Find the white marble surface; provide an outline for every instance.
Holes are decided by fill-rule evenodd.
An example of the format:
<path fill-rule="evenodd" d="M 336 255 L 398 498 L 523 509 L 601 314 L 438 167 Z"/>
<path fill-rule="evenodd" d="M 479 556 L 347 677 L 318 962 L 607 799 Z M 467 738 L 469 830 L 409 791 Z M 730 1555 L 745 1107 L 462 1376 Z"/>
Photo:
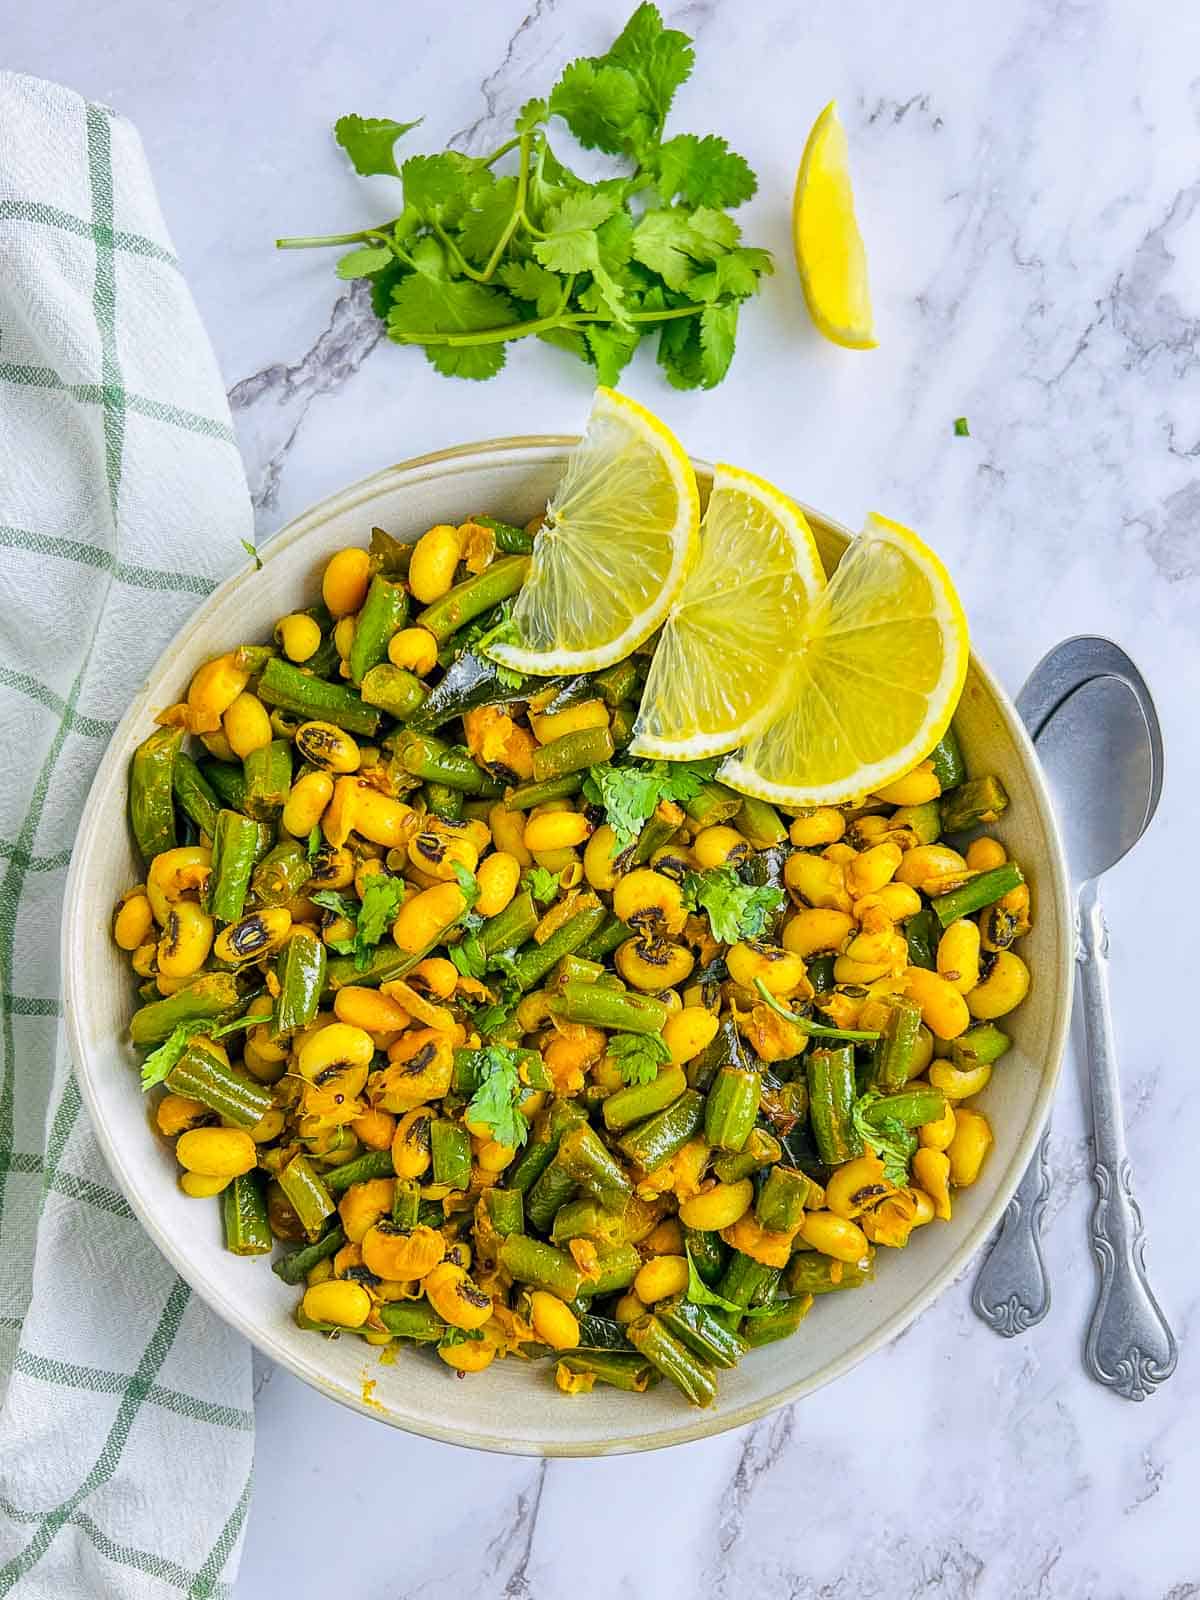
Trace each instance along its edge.
<path fill-rule="evenodd" d="M 625 380 L 702 454 L 744 462 L 852 525 L 873 507 L 919 527 L 947 558 L 968 606 L 977 645 L 1013 691 L 1045 648 L 1072 631 L 1106 632 L 1132 651 L 1155 687 L 1170 753 L 1167 786 L 1155 828 L 1108 889 L 1130 1143 L 1149 1232 L 1151 1274 L 1183 1344 L 1178 1375 L 1145 1405 L 1130 1405 L 1089 1383 L 1078 1358 L 1095 1279 L 1084 1236 L 1091 1195 L 1079 1076 L 1068 1061 L 1056 1114 L 1047 1246 L 1056 1299 L 1049 1319 L 1029 1336 L 1002 1343 L 972 1317 L 964 1278 L 900 1340 L 832 1388 L 750 1430 L 663 1455 L 591 1463 L 496 1460 L 405 1437 L 329 1404 L 280 1371 L 260 1371 L 257 1485 L 237 1600 L 347 1593 L 359 1600 L 447 1600 L 464 1592 L 552 1600 L 581 1582 L 591 1596 L 822 1598 L 1200 1596 L 1193 1328 L 1200 1308 L 1189 1219 L 1200 1117 L 1190 1054 L 1172 1035 L 1194 984 L 1187 914 L 1194 895 L 1194 799 L 1200 780 L 1200 581 L 1200 11 L 1185 0 L 918 1 L 878 7 L 827 0 L 694 0 L 667 13 L 697 37 L 699 69 L 678 103 L 676 128 L 722 132 L 760 172 L 761 192 L 741 213 L 749 239 L 776 249 L 781 271 L 745 319 L 731 378 L 712 395 L 677 395 L 644 359 Z M 566 57 L 602 48 L 626 14 L 625 0 L 360 1 L 354 8 L 229 0 L 44 0 L 5 16 L 4 64 L 56 78 L 117 106 L 140 125 L 175 239 L 230 385 L 265 535 L 319 496 L 394 459 L 495 433 L 575 429 L 587 408 L 588 376 L 559 353 L 527 342 L 500 381 L 478 386 L 439 379 L 416 353 L 387 346 L 355 296 L 339 295 L 326 256 L 275 255 L 274 234 L 359 225 L 379 204 L 347 172 L 326 127 L 342 111 L 425 118 L 423 146 L 483 148 L 522 99 L 544 90 Z M 825 346 L 808 326 L 788 256 L 791 177 L 811 118 L 835 94 L 848 128 L 882 342 L 869 357 Z"/>

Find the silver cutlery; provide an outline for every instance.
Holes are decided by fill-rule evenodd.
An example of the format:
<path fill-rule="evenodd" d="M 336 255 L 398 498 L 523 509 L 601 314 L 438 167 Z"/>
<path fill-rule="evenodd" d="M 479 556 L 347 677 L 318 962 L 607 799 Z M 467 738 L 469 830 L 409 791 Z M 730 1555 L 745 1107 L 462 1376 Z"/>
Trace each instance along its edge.
<path fill-rule="evenodd" d="M 1143 1220 L 1134 1195 L 1125 1139 L 1108 990 L 1107 932 L 1099 899 L 1099 879 L 1133 847 L 1153 818 L 1161 794 L 1163 767 L 1162 736 L 1149 690 L 1131 659 L 1111 641 L 1085 636 L 1062 642 L 1035 669 L 1017 701 L 1055 796 L 1077 903 L 1076 950 L 1087 1045 L 1097 1198 L 1091 1222 L 1091 1242 L 1100 1272 L 1100 1289 L 1085 1344 L 1085 1366 L 1096 1379 L 1128 1399 L 1144 1399 L 1173 1372 L 1178 1357 L 1175 1339 L 1150 1289 L 1145 1273 Z M 1049 1308 L 1050 1291 L 1040 1244 L 1040 1227 L 1048 1192 L 1047 1129 L 1012 1201 L 973 1290 L 972 1307 L 995 1331 L 1010 1337 L 1040 1322 Z"/>

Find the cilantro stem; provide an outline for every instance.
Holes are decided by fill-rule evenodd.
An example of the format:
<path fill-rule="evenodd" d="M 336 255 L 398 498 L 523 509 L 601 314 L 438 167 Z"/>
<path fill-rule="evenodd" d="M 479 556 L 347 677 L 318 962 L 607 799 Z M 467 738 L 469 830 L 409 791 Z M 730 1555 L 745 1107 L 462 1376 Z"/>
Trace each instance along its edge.
<path fill-rule="evenodd" d="M 873 1042 L 880 1037 L 878 1032 L 840 1029 L 814 1023 L 793 1013 L 778 1001 L 761 978 L 756 978 L 755 988 L 769 1007 L 802 1033 L 820 1038 L 834 1038 L 855 1042 Z"/>
<path fill-rule="evenodd" d="M 479 158 L 480 164 L 488 168 L 510 151 L 518 146 L 524 136 L 516 136 L 502 144 L 488 156 Z"/>
<path fill-rule="evenodd" d="M 351 233 L 323 236 L 299 236 L 276 239 L 275 246 L 281 249 L 297 249 L 330 246 L 337 246 L 364 241 L 384 233 L 389 224 L 381 227 L 365 228 Z"/>
<path fill-rule="evenodd" d="M 432 226 L 438 238 L 449 254 L 458 271 L 474 281 L 482 284 L 488 281 L 486 274 L 479 272 L 468 263 L 456 243 L 447 233 L 439 221 L 433 220 Z"/>
<path fill-rule="evenodd" d="M 569 313 L 556 312 L 548 316 L 471 333 L 417 332 L 392 332 L 392 338 L 401 343 L 461 348 L 518 339 L 560 327 L 571 329 L 591 325 L 614 325 L 618 319 L 599 313 Z M 649 323 L 666 321 L 699 314 L 709 307 L 698 305 L 657 311 L 626 313 L 626 319 L 634 323 Z"/>
<path fill-rule="evenodd" d="M 481 282 L 490 281 L 524 214 L 524 209 L 528 186 L 530 147 L 530 134 L 526 133 L 520 136 L 517 142 L 520 148 L 517 188 L 513 211 L 486 264 Z"/>

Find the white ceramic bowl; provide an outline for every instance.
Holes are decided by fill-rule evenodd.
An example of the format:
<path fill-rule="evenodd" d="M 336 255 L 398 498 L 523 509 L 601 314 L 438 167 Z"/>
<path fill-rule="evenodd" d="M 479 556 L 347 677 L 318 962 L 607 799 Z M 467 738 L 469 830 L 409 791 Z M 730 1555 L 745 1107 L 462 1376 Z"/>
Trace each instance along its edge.
<path fill-rule="evenodd" d="M 573 1401 L 555 1391 L 549 1363 L 498 1362 L 484 1375 L 462 1381 L 426 1354 L 405 1348 L 391 1365 L 353 1336 L 332 1341 L 298 1329 L 291 1318 L 298 1296 L 272 1273 L 266 1259 L 242 1259 L 223 1250 L 218 1206 L 189 1200 L 178 1190 L 172 1151 L 149 1131 L 126 1027 L 135 999 L 126 960 L 109 939 L 111 908 L 121 892 L 140 875 L 125 823 L 127 765 L 158 709 L 180 699 L 194 670 L 211 654 L 268 636 L 275 618 L 315 597 L 323 562 L 340 546 L 365 543 L 375 523 L 402 539 L 485 510 L 521 524 L 538 512 L 554 487 L 572 439 L 552 437 L 470 445 L 387 469 L 318 505 L 269 542 L 262 572 L 248 571 L 226 582 L 206 601 L 154 669 L 111 740 L 86 806 L 72 858 L 62 942 L 67 1027 L 82 1091 L 113 1174 L 153 1240 L 200 1295 L 265 1353 L 332 1398 L 406 1429 L 437 1439 L 504 1452 L 572 1456 L 647 1449 L 695 1439 L 746 1423 L 842 1374 L 897 1334 L 961 1271 L 998 1220 L 1031 1154 L 1048 1110 L 1065 1038 L 1071 994 L 1070 925 L 1063 859 L 1047 795 L 1030 745 L 1009 701 L 974 658 L 957 718 L 972 770 L 1000 774 L 1013 801 L 1001 832 L 1032 883 L 1037 919 L 1024 951 L 1034 974 L 1029 999 L 1010 1020 L 1014 1044 L 982 1099 L 997 1140 L 976 1186 L 956 1196 L 954 1221 L 922 1228 L 904 1252 L 879 1251 L 878 1278 L 867 1287 L 822 1298 L 796 1337 L 752 1353 L 734 1371 L 721 1373 L 718 1400 L 708 1411 L 691 1410 L 667 1382 L 640 1397 L 605 1388 Z M 836 561 L 848 536 L 827 518 L 807 512 L 828 567 Z M 709 470 L 698 463 L 703 493 Z"/>

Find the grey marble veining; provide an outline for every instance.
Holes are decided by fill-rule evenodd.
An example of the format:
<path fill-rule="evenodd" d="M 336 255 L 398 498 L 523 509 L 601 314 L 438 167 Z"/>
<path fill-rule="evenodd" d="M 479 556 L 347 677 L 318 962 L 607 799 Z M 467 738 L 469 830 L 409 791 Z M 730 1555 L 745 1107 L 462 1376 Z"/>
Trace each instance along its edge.
<path fill-rule="evenodd" d="M 698 0 L 664 10 L 697 38 L 697 73 L 680 96 L 673 127 L 723 133 L 760 173 L 760 193 L 739 213 L 748 239 L 776 251 L 779 272 L 743 319 L 731 378 L 711 395 L 677 395 L 641 356 L 626 380 L 699 454 L 743 462 L 851 525 L 876 508 L 917 527 L 939 548 L 959 583 L 979 649 L 1013 691 L 1045 649 L 1068 632 L 1107 632 L 1131 651 L 1155 690 L 1168 750 L 1164 801 L 1149 836 L 1105 883 L 1129 1143 L 1148 1229 L 1151 1275 L 1181 1342 L 1179 1373 L 1142 1406 L 1119 1400 L 1085 1378 L 1079 1356 L 1095 1283 L 1085 1227 L 1093 1196 L 1075 1042 L 1056 1105 L 1045 1234 L 1055 1302 L 1040 1328 L 1001 1342 L 970 1313 L 966 1274 L 897 1341 L 835 1385 L 745 1431 L 649 1457 L 551 1464 L 480 1456 L 400 1435 L 325 1402 L 288 1375 L 258 1363 L 258 1478 L 237 1600 L 349 1592 L 358 1600 L 552 1600 L 582 1590 L 603 1600 L 742 1600 L 1186 1600 L 1200 1595 L 1194 1338 L 1200 1323 L 1190 1208 L 1200 1124 L 1192 1062 L 1176 1031 L 1195 981 L 1188 929 L 1194 798 L 1200 786 L 1200 383 L 1200 10 L 1183 0 L 915 1 L 883 8 L 826 0 Z M 568 56 L 602 48 L 629 9 L 623 0 L 362 1 L 352 10 L 233 0 L 121 0 L 111 9 L 52 0 L 6 20 L 6 64 L 62 79 L 134 117 L 146 141 L 172 232 L 226 373 L 264 537 L 322 495 L 393 460 L 473 438 L 576 428 L 587 411 L 589 376 L 557 352 L 525 342 L 491 384 L 452 383 L 382 337 L 361 292 L 338 285 L 327 254 L 274 252 L 275 234 L 353 228 L 389 213 L 389 185 L 353 179 L 325 130 L 341 112 L 427 118 L 412 148 L 486 150 Z M 869 357 L 826 346 L 807 323 L 790 260 L 790 185 L 809 124 L 835 94 L 848 129 L 881 341 Z"/>

